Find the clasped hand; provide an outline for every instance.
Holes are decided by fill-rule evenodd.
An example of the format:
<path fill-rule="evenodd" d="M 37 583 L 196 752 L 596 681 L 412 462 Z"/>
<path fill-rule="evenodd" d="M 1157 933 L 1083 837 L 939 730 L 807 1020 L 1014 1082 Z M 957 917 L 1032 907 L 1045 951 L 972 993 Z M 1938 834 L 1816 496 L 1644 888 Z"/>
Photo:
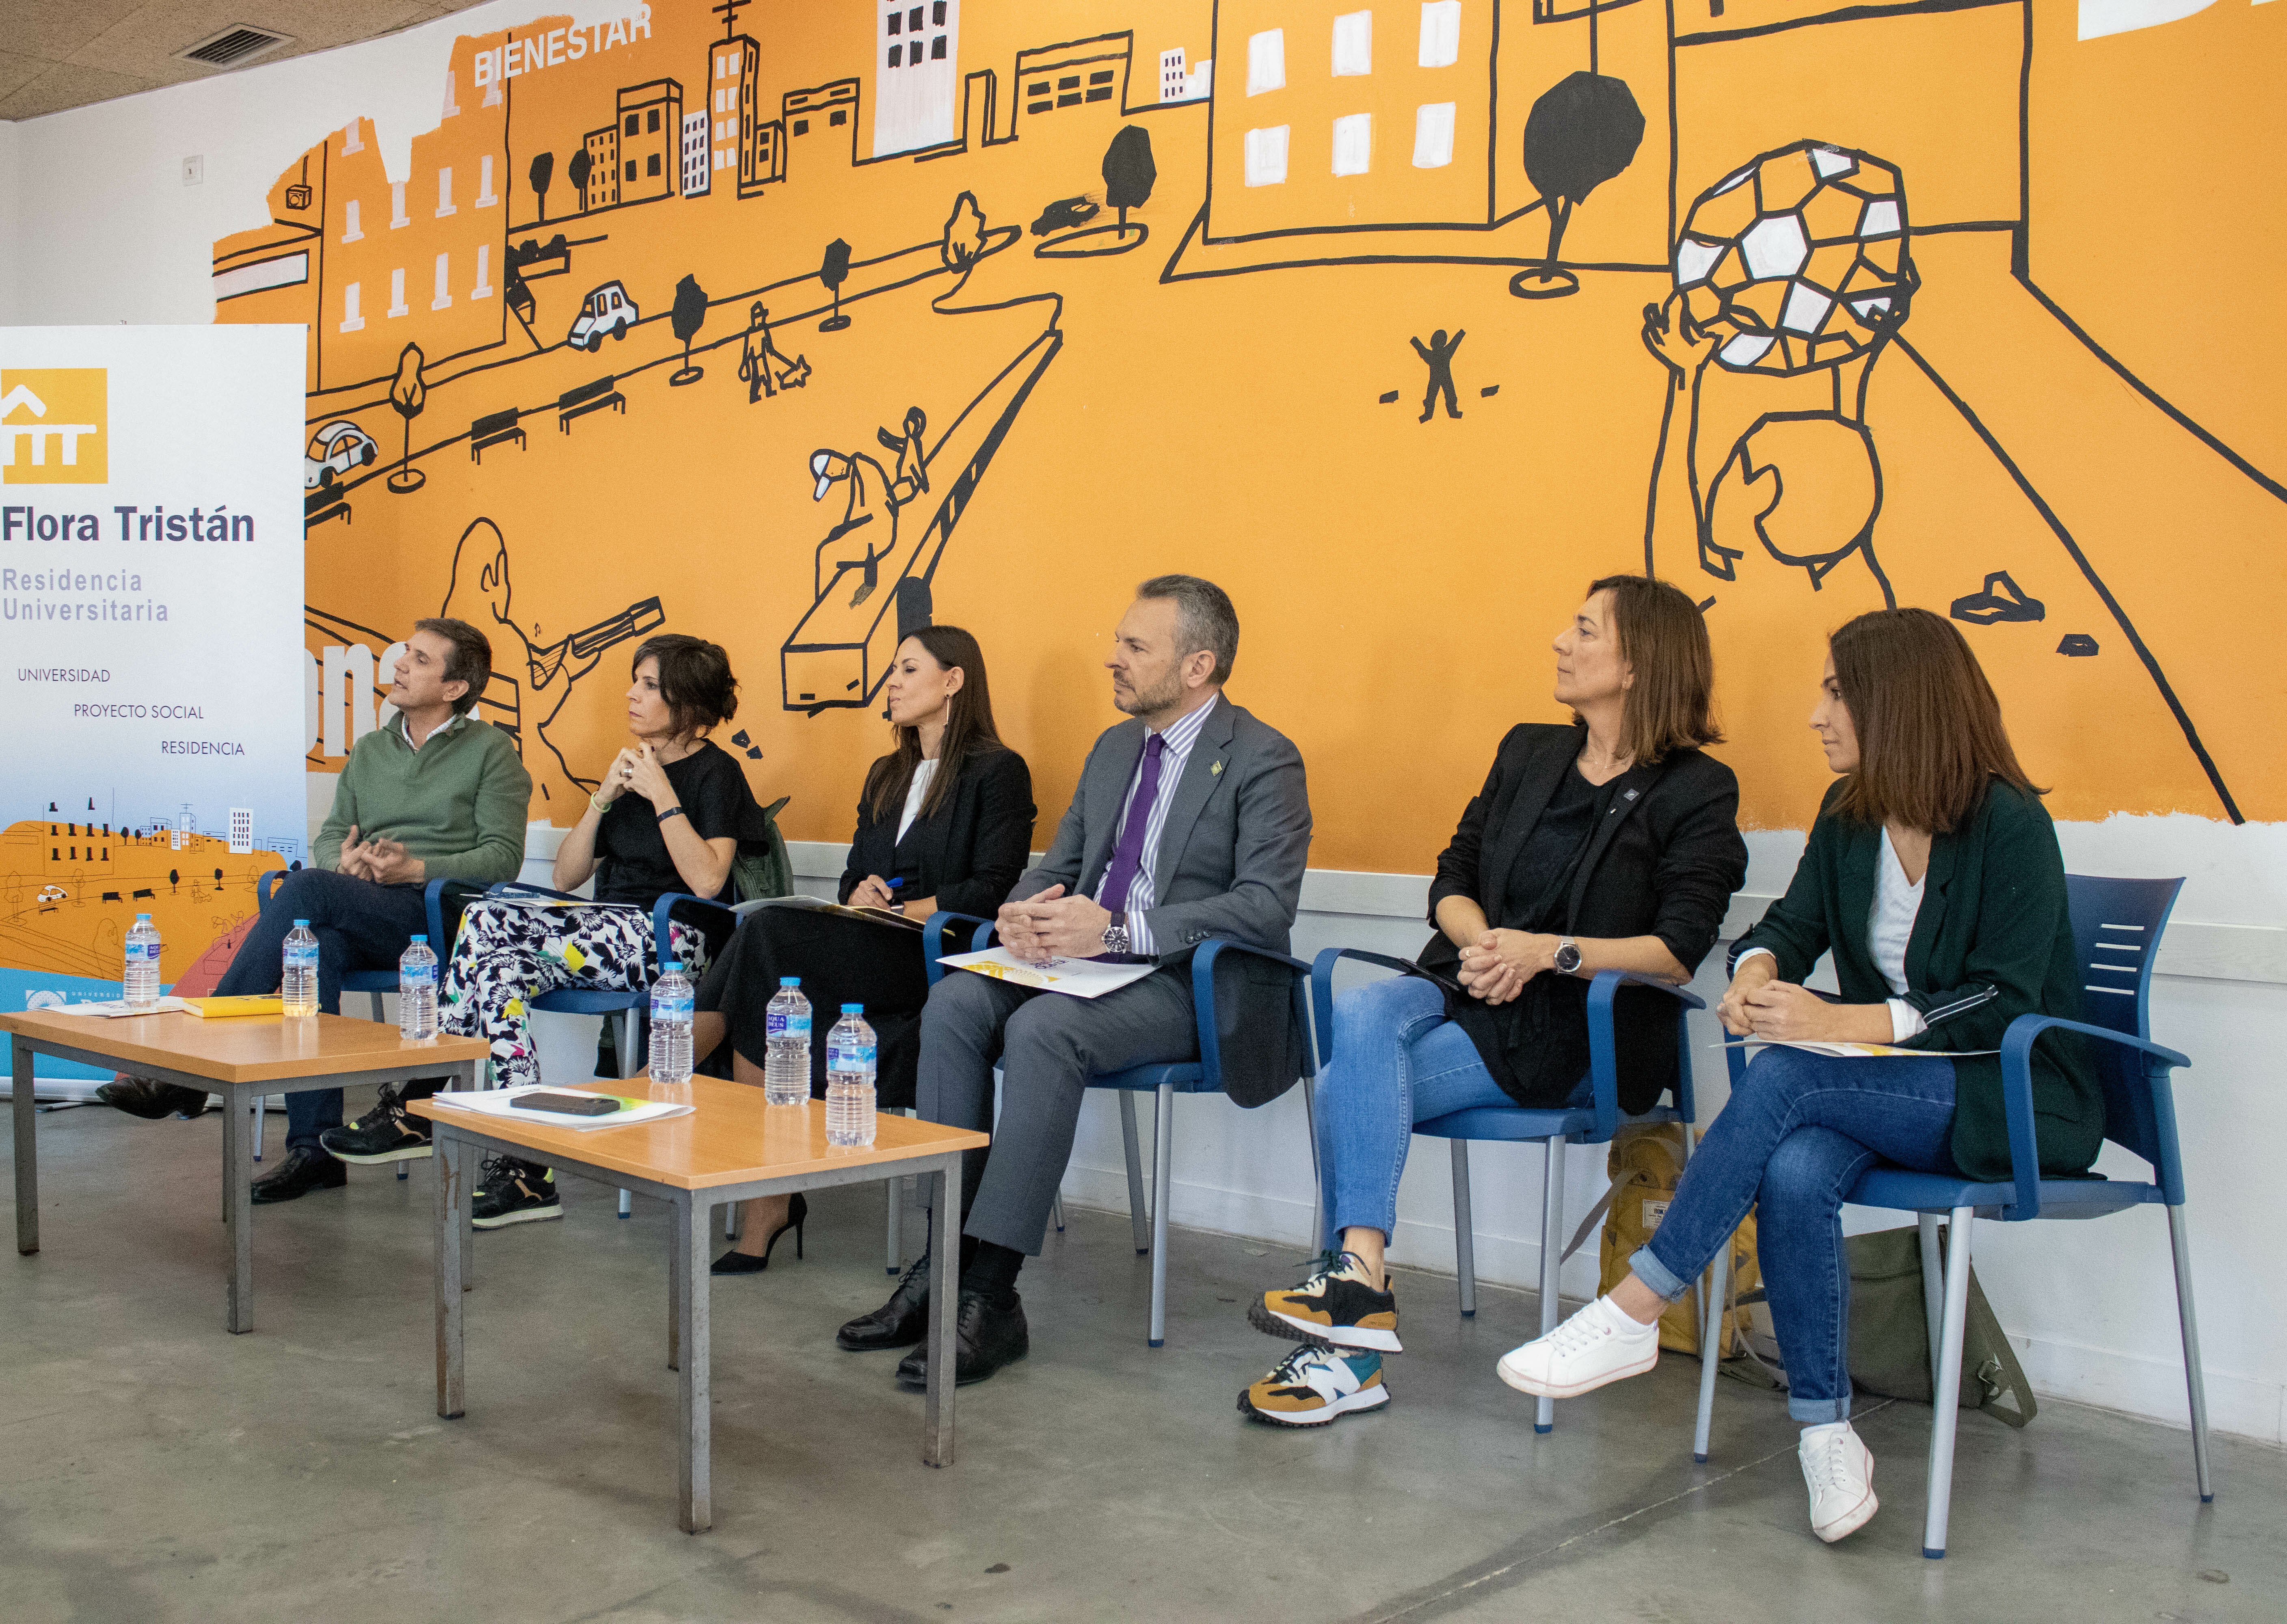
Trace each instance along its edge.
<path fill-rule="evenodd" d="M 616 800 L 621 793 L 632 792 L 660 809 L 677 804 L 677 796 L 648 740 L 638 747 L 622 748 L 606 771 L 600 793 L 606 803 Z"/>
<path fill-rule="evenodd" d="M 1558 937 L 1501 928 L 1486 932 L 1476 942 L 1461 947 L 1461 961 L 1457 979 L 1471 995 L 1492 1005 L 1514 1000 L 1532 978 L 1553 968 Z"/>
<path fill-rule="evenodd" d="M 403 844 L 380 836 L 360 841 L 359 826 L 352 825 L 340 849 L 340 871 L 377 884 L 421 883 L 426 879 L 425 861 L 408 855 Z"/>
<path fill-rule="evenodd" d="M 1104 935 L 1112 916 L 1088 896 L 1067 895 L 1060 884 L 1025 900 L 1005 903 L 998 911 L 996 925 L 1003 944 L 1013 956 L 1027 963 L 1042 963 L 1057 957 L 1087 958 L 1104 951 Z"/>
<path fill-rule="evenodd" d="M 1819 1041 L 1831 1037 L 1837 1008 L 1801 986 L 1777 980 L 1771 959 L 1761 954 L 1738 969 L 1718 1007 L 1718 1017 L 1727 1031 L 1737 1036 L 1786 1041 Z"/>

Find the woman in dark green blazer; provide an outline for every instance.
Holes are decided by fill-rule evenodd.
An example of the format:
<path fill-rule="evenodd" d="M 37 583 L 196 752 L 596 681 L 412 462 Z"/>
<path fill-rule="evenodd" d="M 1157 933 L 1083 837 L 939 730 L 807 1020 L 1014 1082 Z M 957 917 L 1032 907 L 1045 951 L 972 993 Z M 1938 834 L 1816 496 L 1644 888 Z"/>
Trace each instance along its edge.
<path fill-rule="evenodd" d="M 1664 1221 L 1615 1291 L 1501 1360 L 1501 1378 L 1526 1392 L 1564 1398 L 1650 1368 L 1658 1357 L 1657 1315 L 1707 1266 L 1753 1204 L 1757 1205 L 1759 1259 L 1788 1375 L 1815 1533 L 1831 1542 L 1862 1526 L 1876 1511 L 1870 1455 L 1848 1426 L 1848 1289 L 1839 1210 L 1860 1173 L 1878 1159 L 1914 1170 L 2001 1181 L 2010 1174 L 1998 1057 L 2002 1034 L 2022 1013 L 2082 1018 L 2062 862 L 2051 822 L 2012 751 L 1993 691 L 1958 629 L 1930 611 L 1906 608 L 1861 616 L 1836 632 L 1811 722 L 1840 780 L 1828 793 L 1787 893 L 1736 946 L 1721 1017 L 1729 1030 L 1777 1043 L 1872 1044 L 1912 1052 L 1867 1058 L 1776 1046 L 1761 1049 L 1690 1163 Z M 2033 1054 L 2033 1089 L 2042 1168 L 2052 1174 L 2084 1171 L 2096 1157 L 2105 1123 L 2101 1092 L 2074 1037 L 2052 1033 Z M 1808 991 L 1801 983 L 1824 953 L 1834 958 L 1840 1001 Z"/>

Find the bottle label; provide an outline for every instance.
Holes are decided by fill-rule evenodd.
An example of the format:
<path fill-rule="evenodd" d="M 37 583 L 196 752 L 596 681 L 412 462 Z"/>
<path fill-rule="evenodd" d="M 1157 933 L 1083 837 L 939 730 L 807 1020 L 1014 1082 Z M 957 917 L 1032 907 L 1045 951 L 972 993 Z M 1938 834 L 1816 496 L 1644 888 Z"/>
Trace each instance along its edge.
<path fill-rule="evenodd" d="M 807 1041 L 811 1032 L 811 1016 L 806 1013 L 790 1013 L 781 1011 L 769 1011 L 766 1015 L 766 1040 L 801 1038 Z"/>
<path fill-rule="evenodd" d="M 655 989 L 651 999 L 651 1015 L 654 1021 L 670 1021 L 689 1023 L 692 1018 L 693 995 L 688 990 L 678 993 Z"/>
<path fill-rule="evenodd" d="M 862 1070 L 870 1071 L 875 1065 L 876 1047 L 874 1044 L 845 1044 L 836 1046 L 829 1059 L 830 1069 L 851 1071 Z"/>
<path fill-rule="evenodd" d="M 415 966 L 400 967 L 400 991 L 433 986 L 437 978 L 435 966 Z"/>
<path fill-rule="evenodd" d="M 319 966 L 320 953 L 316 943 L 297 944 L 289 942 L 285 949 L 285 963 L 289 967 L 315 969 Z"/>
<path fill-rule="evenodd" d="M 125 956 L 128 963 L 147 962 L 156 964 L 161 957 L 161 945 L 157 941 L 138 942 L 131 942 L 126 944 Z"/>

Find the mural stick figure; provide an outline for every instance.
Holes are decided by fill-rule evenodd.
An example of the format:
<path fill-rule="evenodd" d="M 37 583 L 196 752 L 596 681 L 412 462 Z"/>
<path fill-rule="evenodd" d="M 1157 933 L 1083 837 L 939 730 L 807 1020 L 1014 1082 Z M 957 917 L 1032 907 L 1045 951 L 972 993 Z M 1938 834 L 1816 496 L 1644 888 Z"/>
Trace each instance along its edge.
<path fill-rule="evenodd" d="M 528 629 L 513 616 L 508 550 L 501 530 L 489 517 L 471 522 L 456 545 L 450 584 L 439 614 L 466 619 L 476 625 L 505 627 L 524 649 L 526 688 L 536 695 L 556 686 L 555 701 L 534 729 L 569 784 L 583 792 L 593 792 L 598 783 L 575 773 L 549 732 L 579 681 L 593 670 L 604 653 L 615 645 L 646 635 L 664 624 L 663 610 L 656 595 L 643 599 L 590 627 L 543 645 L 536 641 L 537 624 Z M 535 772 L 543 797 L 551 799 L 546 782 Z M 504 672 L 496 666 L 493 682 L 503 682 Z"/>
<path fill-rule="evenodd" d="M 1768 496 L 1752 516 L 1753 532 L 1775 561 L 1804 570 L 1813 590 L 1853 554 L 1862 556 L 1887 604 L 1896 599 L 1874 551 L 1873 529 L 1881 507 L 1881 469 L 1864 410 L 1872 367 L 1907 314 L 1919 282 L 1911 258 L 1903 181 L 1895 168 L 1864 154 L 1803 140 L 1754 159 L 1695 201 L 1674 251 L 1675 289 L 1664 304 L 1645 306 L 1642 339 L 1671 375 L 1646 520 L 1647 570 L 1658 574 L 1658 504 L 1668 457 L 1679 433 L 1698 567 L 1720 579 L 1733 581 L 1745 547 L 1725 546 L 1718 515 L 1743 499 L 1726 497 L 1772 476 Z M 1825 409 L 1761 411 L 1729 445 L 1713 480 L 1703 480 L 1701 442 L 1714 397 L 1725 394 L 1729 422 L 1750 412 L 1765 380 L 1811 377 L 1824 372 L 1830 382 Z M 1687 404 L 1681 430 L 1674 421 L 1678 396 Z"/>
<path fill-rule="evenodd" d="M 1452 368 L 1452 357 L 1466 335 L 1466 329 L 1455 331 L 1449 339 L 1445 329 L 1436 329 L 1427 347 L 1418 336 L 1409 340 L 1413 349 L 1428 367 L 1428 377 L 1420 423 L 1431 422 L 1441 392 L 1448 418 L 1460 419 Z"/>
<path fill-rule="evenodd" d="M 771 333 L 768 309 L 757 300 L 750 305 L 748 327 L 743 340 L 739 377 L 748 383 L 748 401 L 750 405 L 765 397 L 775 397 L 780 390 L 805 386 L 811 371 L 805 357 L 800 356 L 790 361 L 776 350 Z"/>

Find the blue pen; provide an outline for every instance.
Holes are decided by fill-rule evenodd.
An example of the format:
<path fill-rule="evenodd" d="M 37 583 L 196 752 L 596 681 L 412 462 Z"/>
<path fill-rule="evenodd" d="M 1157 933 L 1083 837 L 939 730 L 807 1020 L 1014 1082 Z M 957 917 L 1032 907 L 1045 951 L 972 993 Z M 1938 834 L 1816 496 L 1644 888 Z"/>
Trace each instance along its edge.
<path fill-rule="evenodd" d="M 889 880 L 889 888 L 891 894 L 890 908 L 892 911 L 902 912 L 903 903 L 897 899 L 896 893 L 906 883 L 901 876 Z"/>

